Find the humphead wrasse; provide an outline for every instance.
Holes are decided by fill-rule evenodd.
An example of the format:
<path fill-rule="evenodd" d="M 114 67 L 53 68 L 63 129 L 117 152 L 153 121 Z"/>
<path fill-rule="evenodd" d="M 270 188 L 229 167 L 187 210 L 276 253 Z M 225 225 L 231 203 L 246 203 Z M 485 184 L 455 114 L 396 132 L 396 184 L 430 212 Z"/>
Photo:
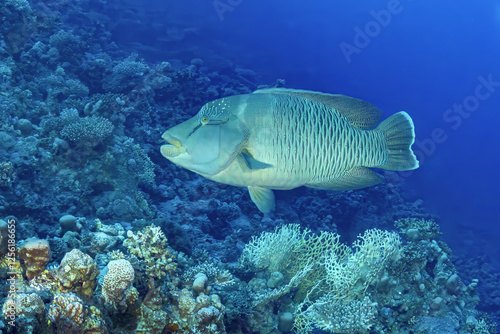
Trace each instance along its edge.
<path fill-rule="evenodd" d="M 418 169 L 418 162 L 410 147 L 415 139 L 413 121 L 407 113 L 399 112 L 379 123 L 382 111 L 369 103 L 352 97 L 297 90 L 273 88 L 260 90 L 250 94 L 232 96 L 215 100 L 204 105 L 196 116 L 166 131 L 162 137 L 169 143 L 160 147 L 162 155 L 174 163 L 214 181 L 235 186 L 248 188 L 251 198 L 261 212 L 266 213 L 275 209 L 275 202 L 272 189 L 287 190 L 302 186 L 331 190 L 353 190 L 375 185 L 383 181 L 371 168 L 378 168 L 395 171 Z"/>

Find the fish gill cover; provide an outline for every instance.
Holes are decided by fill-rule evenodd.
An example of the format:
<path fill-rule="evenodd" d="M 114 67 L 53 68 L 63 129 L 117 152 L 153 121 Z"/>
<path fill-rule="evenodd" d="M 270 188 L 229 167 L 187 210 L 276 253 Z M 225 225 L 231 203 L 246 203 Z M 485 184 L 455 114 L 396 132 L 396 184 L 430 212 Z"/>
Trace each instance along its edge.
<path fill-rule="evenodd" d="M 496 2 L 379 0 L 368 3 L 241 0 L 186 1 L 78 0 L 4 0 L 0 6 L 0 276 L 5 282 L 2 290 L 0 328 L 5 333 L 290 333 L 495 333 L 500 318 L 498 176 L 499 137 L 497 133 L 500 78 L 500 8 Z M 164 131 L 193 118 L 207 102 L 258 91 L 289 92 L 293 89 L 352 96 L 384 110 L 383 120 L 403 110 L 414 120 L 416 137 L 412 149 L 421 167 L 408 171 L 364 170 L 356 175 L 384 181 L 374 186 L 348 191 L 320 190 L 326 185 L 271 192 L 244 189 L 211 181 L 165 160 L 160 151 Z M 251 171 L 263 171 L 272 166 L 248 141 L 229 156 Z M 195 131 L 238 121 L 234 115 L 211 110 L 196 117 Z M 373 117 L 352 123 L 359 110 L 323 103 L 319 117 L 339 111 L 349 124 L 377 124 Z M 272 194 L 276 210 L 263 214 L 251 201 L 268 200 Z M 232 129 L 207 136 L 212 141 L 235 137 Z M 182 147 L 182 141 L 166 136 L 171 153 Z M 334 136 L 321 141 L 303 141 L 300 147 L 330 143 Z M 220 155 L 208 146 L 204 160 Z M 243 138 L 249 136 L 241 123 Z M 202 145 L 194 150 L 203 155 Z"/>

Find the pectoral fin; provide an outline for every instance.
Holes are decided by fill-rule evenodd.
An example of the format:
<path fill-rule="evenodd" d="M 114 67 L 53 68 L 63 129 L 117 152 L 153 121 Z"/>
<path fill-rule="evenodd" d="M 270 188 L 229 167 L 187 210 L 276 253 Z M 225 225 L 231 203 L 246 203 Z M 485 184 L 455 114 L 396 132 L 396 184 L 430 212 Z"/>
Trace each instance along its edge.
<path fill-rule="evenodd" d="M 260 161 L 255 159 L 245 148 L 243 151 L 242 149 L 241 155 L 244 159 L 245 162 L 247 166 L 250 170 L 255 170 L 267 168 L 272 167 L 272 165 Z"/>
<path fill-rule="evenodd" d="M 355 167 L 348 172 L 343 176 L 339 178 L 329 181 L 314 183 L 306 184 L 307 187 L 326 190 L 343 190 L 341 191 L 359 189 L 375 185 L 383 181 L 375 172 L 365 167 Z"/>
<path fill-rule="evenodd" d="M 275 209 L 275 198 L 272 190 L 260 187 L 252 186 L 248 186 L 249 193 L 252 200 L 258 208 L 262 213 L 269 213 Z"/>

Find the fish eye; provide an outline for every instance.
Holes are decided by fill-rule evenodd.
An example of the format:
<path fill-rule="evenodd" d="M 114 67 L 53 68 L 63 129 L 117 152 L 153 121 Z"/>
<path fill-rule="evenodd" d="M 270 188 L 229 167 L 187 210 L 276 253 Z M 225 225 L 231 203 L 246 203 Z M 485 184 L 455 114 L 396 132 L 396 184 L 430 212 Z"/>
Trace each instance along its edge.
<path fill-rule="evenodd" d="M 208 120 L 209 121 L 207 117 L 203 117 L 201 120 L 201 123 L 204 125 L 208 124 Z"/>

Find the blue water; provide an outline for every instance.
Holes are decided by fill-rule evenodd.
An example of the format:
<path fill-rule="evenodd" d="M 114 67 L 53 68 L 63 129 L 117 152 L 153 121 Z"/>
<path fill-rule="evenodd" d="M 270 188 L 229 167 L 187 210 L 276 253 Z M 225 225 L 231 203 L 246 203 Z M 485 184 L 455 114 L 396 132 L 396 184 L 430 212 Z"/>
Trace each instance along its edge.
<path fill-rule="evenodd" d="M 401 110 L 407 111 L 415 121 L 417 140 L 415 147 L 422 167 L 409 175 L 403 174 L 409 199 L 423 199 L 425 208 L 440 216 L 445 240 L 450 243 L 457 255 L 472 254 L 490 255 L 494 263 L 500 251 L 500 213 L 498 206 L 500 179 L 496 173 L 500 168 L 500 138 L 498 134 L 500 95 L 500 4 L 496 1 L 433 1 L 429 0 L 371 1 L 366 4 L 324 1 L 264 1 L 234 0 L 230 1 L 190 1 L 188 5 L 151 1 L 144 7 L 128 3 L 135 10 L 147 10 L 151 20 L 148 40 L 135 33 L 142 22 L 116 30 L 114 38 L 123 45 L 143 44 L 146 57 L 156 61 L 170 57 L 199 57 L 216 69 L 220 58 L 230 59 L 234 65 L 253 69 L 265 83 L 273 83 L 276 78 L 285 79 L 288 87 L 351 95 L 368 101 L 380 107 L 386 116 Z M 176 29 L 168 28 L 173 19 Z M 462 112 L 455 111 L 463 104 Z"/>

